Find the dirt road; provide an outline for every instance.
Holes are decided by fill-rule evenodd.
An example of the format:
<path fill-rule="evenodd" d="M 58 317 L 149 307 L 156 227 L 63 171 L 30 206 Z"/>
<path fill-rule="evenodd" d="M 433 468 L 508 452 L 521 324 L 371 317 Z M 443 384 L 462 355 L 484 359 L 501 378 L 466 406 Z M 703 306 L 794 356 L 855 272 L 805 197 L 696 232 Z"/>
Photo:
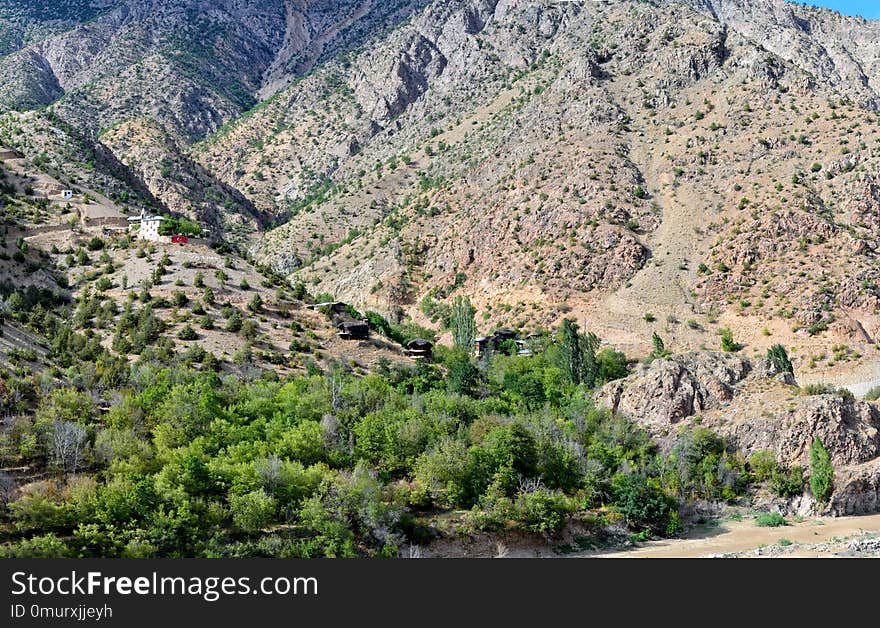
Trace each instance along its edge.
<path fill-rule="evenodd" d="M 810 518 L 784 526 L 772 528 L 757 526 L 753 519 L 738 521 L 723 521 L 714 526 L 707 526 L 693 531 L 684 538 L 652 541 L 629 550 L 595 551 L 582 553 L 579 557 L 649 558 L 698 557 L 734 554 L 741 555 L 803 557 L 831 557 L 845 551 L 848 545 L 847 539 L 864 535 L 880 535 L 880 513 L 867 516 L 831 518 Z"/>

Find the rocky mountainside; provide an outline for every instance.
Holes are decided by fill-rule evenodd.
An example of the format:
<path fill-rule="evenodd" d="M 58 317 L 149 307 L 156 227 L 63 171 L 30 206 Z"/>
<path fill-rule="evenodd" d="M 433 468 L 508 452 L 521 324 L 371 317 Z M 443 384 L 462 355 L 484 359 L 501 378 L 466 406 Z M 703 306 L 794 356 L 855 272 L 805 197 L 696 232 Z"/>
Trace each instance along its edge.
<path fill-rule="evenodd" d="M 490 0 L 371 2 L 169 2 L 130 0 L 123 2 L 74 2 L 53 21 L 23 11 L 2 21 L 18 34 L 0 64 L 0 99 L 14 108 L 48 105 L 54 115 L 104 146 L 161 204 L 214 225 L 278 272 L 366 309 L 430 324 L 454 295 L 470 295 L 487 330 L 502 325 L 531 329 L 552 326 L 571 314 L 604 338 L 632 353 L 645 353 L 655 330 L 674 348 L 717 347 L 719 330 L 727 327 L 751 351 L 779 341 L 795 348 L 795 365 L 805 377 L 825 377 L 841 364 L 873 355 L 880 326 L 876 227 L 880 218 L 878 99 L 880 95 L 880 24 L 779 0 L 680 0 L 579 3 Z"/>
<path fill-rule="evenodd" d="M 473 297 L 487 326 L 546 327 L 573 313 L 604 338 L 635 351 L 644 351 L 654 330 L 678 347 L 717 346 L 717 329 L 730 326 L 742 342 L 757 349 L 780 339 L 802 351 L 798 367 L 827 361 L 833 347 L 844 345 L 861 355 L 871 351 L 880 326 L 875 263 L 878 143 L 878 24 L 780 1 L 571 3 L 435 2 L 369 50 L 334 59 L 195 148 L 196 160 L 282 223 L 252 249 L 258 258 L 327 292 L 392 316 L 412 316 L 426 322 L 447 299 L 461 293 Z"/>
<path fill-rule="evenodd" d="M 58 117 L 108 146 L 117 158 L 131 168 L 165 205 L 234 233 L 244 224 L 246 234 L 257 230 L 264 221 L 249 202 L 185 157 L 188 145 L 252 108 L 258 101 L 309 70 L 325 57 L 358 45 L 375 31 L 395 24 L 420 4 L 414 0 L 378 4 L 369 0 L 298 2 L 290 0 L 264 0 L 253 2 L 191 0 L 186 2 L 84 0 L 62 3 L 53 11 L 40 11 L 26 3 L 14 3 L 0 13 L 0 28 L 4 28 L 7 55 L 0 59 L 0 104 L 19 110 L 49 106 Z"/>
<path fill-rule="evenodd" d="M 846 92 L 862 105 L 876 110 L 880 101 L 880 73 L 878 69 L 880 24 L 860 18 L 845 16 L 815 7 L 776 0 L 692 0 L 691 4 L 695 9 L 706 12 L 726 27 L 739 33 L 776 55 L 810 73 L 815 80 Z"/>
<path fill-rule="evenodd" d="M 157 493 L 205 506 L 198 516 L 214 540 L 197 551 L 311 555 L 311 544 L 285 550 L 237 545 L 280 534 L 298 543 L 333 520 L 331 495 L 355 482 L 384 515 L 327 542 L 327 556 L 406 547 L 389 531 L 433 508 L 426 531 L 508 528 L 516 516 L 532 535 L 560 529 L 569 513 L 600 512 L 603 523 L 674 535 L 683 523 L 670 496 L 699 514 L 699 500 L 739 501 L 751 508 L 795 514 L 843 515 L 878 511 L 880 495 L 880 24 L 778 0 L 623 0 L 612 2 L 489 0 L 65 0 L 41 5 L 13 0 L 0 8 L 0 405 L 22 416 L 0 420 L 0 442 L 15 443 L 16 476 L 0 467 L 0 490 L 53 469 L 75 476 L 83 460 L 67 460 L 49 438 L 65 425 L 53 412 L 71 399 L 90 398 L 70 413 L 69 427 L 86 416 L 103 437 L 76 430 L 76 443 L 90 443 L 119 478 L 149 471 Z M 288 482 L 287 462 L 321 467 L 312 489 L 296 497 L 269 494 Z M 136 521 L 111 555 L 137 555 L 143 536 Z M 28 515 L 0 516 L 0 554 Z M 216 479 L 174 488 L 191 461 Z M 138 396 L 137 422 L 128 422 L 128 393 Z M 217 536 L 215 514 L 220 514 L 232 536 Z M 631 506 L 656 501 L 648 520 Z M 143 210 L 167 216 L 132 221 Z M 252 504 L 267 512 L 247 523 Z M 148 411 L 161 398 L 162 417 Z"/>
<path fill-rule="evenodd" d="M 49 305 L 67 306 L 72 332 L 80 331 L 121 355 L 133 358 L 147 347 L 135 350 L 125 338 L 132 315 L 152 311 L 148 327 L 153 325 L 152 350 L 169 341 L 178 358 L 216 356 L 217 362 L 246 374 L 266 369 L 282 375 L 310 364 L 331 364 L 341 359 L 365 372 L 382 359 L 390 364 L 408 361 L 399 345 L 377 336 L 356 343 L 340 339 L 331 317 L 304 306 L 304 292 L 292 293 L 288 284 L 244 259 L 220 240 L 192 239 L 184 245 L 146 241 L 129 232 L 127 216 L 135 205 L 161 211 L 161 204 L 111 155 L 51 118 L 34 113 L 0 116 L 0 311 L 0 367 L 51 372 L 57 355 L 42 317 Z M 43 149 L 34 160 L 24 156 L 37 146 Z M 60 194 L 65 188 L 73 193 L 69 199 Z M 22 299 L 36 300 L 29 308 Z"/>

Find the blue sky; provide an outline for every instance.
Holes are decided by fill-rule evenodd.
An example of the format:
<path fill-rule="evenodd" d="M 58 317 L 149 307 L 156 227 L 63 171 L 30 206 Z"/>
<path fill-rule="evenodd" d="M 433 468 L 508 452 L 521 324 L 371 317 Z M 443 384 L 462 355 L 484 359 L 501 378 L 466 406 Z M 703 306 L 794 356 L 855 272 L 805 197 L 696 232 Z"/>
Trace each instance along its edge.
<path fill-rule="evenodd" d="M 797 3 L 805 3 L 834 9 L 842 13 L 850 15 L 858 15 L 870 19 L 880 19 L 880 0 L 805 0 L 801 0 Z"/>

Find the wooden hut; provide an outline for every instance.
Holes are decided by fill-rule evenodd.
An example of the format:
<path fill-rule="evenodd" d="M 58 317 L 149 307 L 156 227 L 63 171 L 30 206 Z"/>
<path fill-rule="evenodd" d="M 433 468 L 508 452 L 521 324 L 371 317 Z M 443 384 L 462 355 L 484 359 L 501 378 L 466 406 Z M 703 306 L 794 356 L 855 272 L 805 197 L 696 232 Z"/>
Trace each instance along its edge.
<path fill-rule="evenodd" d="M 337 324 L 338 336 L 343 339 L 350 340 L 359 340 L 369 338 L 369 325 L 367 322 L 351 319 L 342 321 Z"/>
<path fill-rule="evenodd" d="M 414 359 L 428 360 L 432 358 L 433 345 L 430 341 L 422 339 L 414 339 L 407 343 L 405 351 L 407 355 Z"/>

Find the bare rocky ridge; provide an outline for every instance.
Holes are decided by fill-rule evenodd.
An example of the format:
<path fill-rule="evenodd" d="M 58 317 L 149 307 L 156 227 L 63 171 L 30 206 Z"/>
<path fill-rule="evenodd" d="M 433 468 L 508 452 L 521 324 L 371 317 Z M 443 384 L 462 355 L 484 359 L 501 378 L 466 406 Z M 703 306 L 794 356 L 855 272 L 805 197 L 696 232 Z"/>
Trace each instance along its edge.
<path fill-rule="evenodd" d="M 711 15 L 721 23 L 810 74 L 813 81 L 834 86 L 851 95 L 863 105 L 876 110 L 880 104 L 880 45 L 880 23 L 799 4 L 777 0 L 691 0 L 692 6 Z"/>
<path fill-rule="evenodd" d="M 725 354 L 710 353 L 706 354 L 691 354 L 655 360 L 649 365 L 641 365 L 630 378 L 609 383 L 601 392 L 599 400 L 614 411 L 633 417 L 638 417 L 639 421 L 662 429 L 709 410 L 719 408 L 734 397 L 734 387 L 753 370 L 748 360 Z"/>

